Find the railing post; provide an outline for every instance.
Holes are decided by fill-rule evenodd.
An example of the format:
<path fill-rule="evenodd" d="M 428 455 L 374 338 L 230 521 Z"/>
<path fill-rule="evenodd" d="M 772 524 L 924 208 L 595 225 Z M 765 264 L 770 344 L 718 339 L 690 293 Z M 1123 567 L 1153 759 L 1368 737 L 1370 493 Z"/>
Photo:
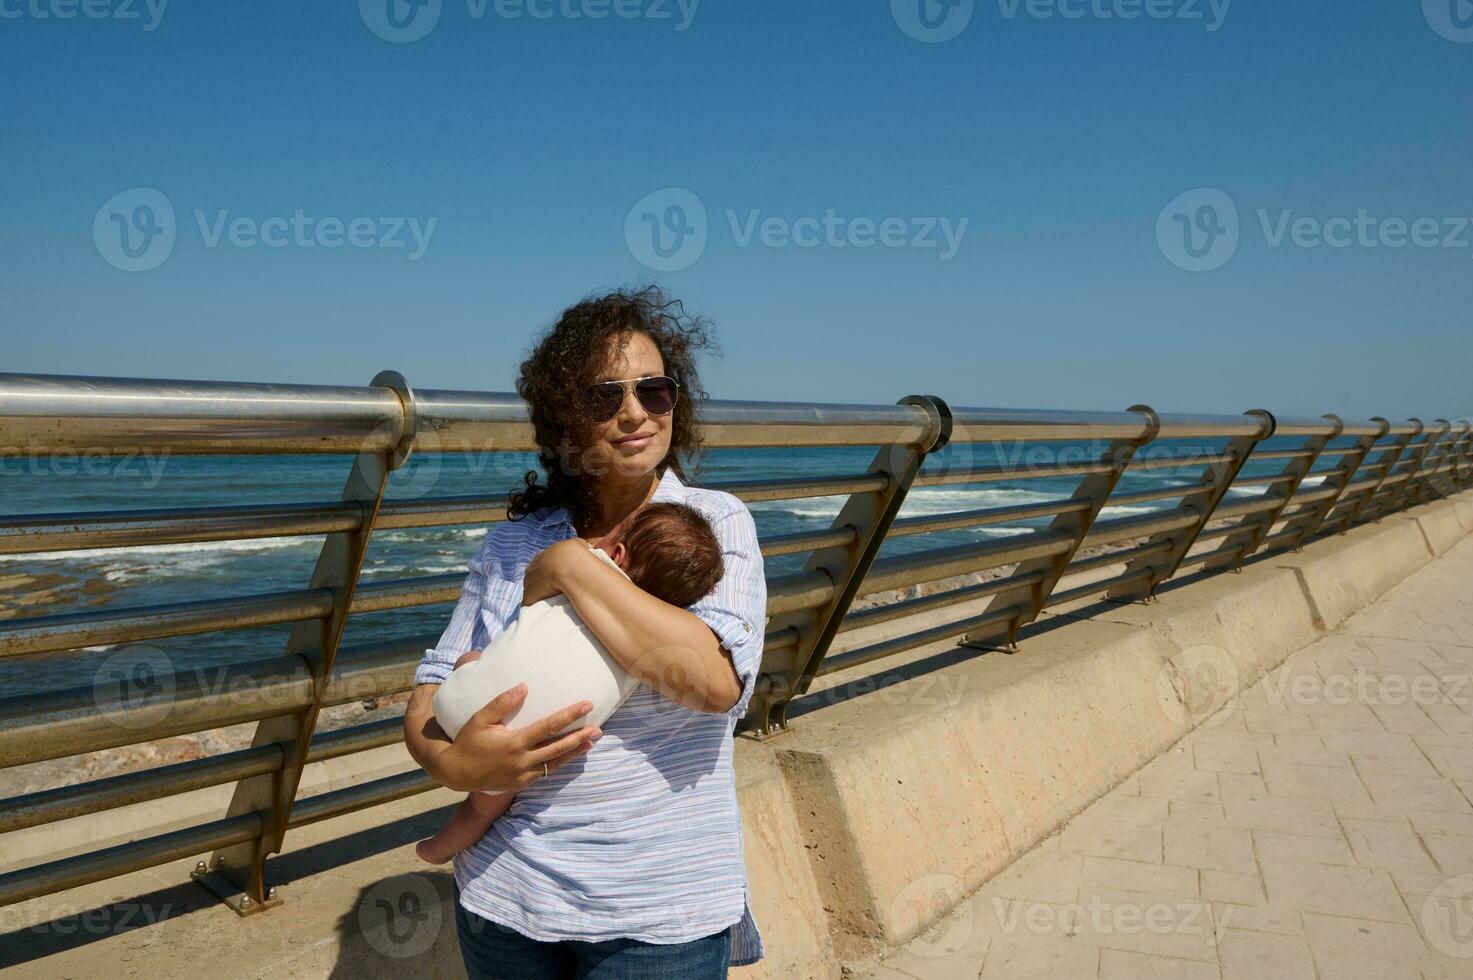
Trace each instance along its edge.
<path fill-rule="evenodd" d="M 255 839 L 215 851 L 208 863 L 202 863 L 191 875 L 241 916 L 250 915 L 281 903 L 281 899 L 265 879 L 265 860 L 271 854 L 280 851 L 343 630 L 390 472 L 402 464 L 411 453 L 416 423 L 413 392 L 401 374 L 387 370 L 374 377 L 371 385 L 392 388 L 401 399 L 402 409 L 398 446 L 385 453 L 358 452 L 339 499 L 359 505 L 361 517 L 356 529 L 327 534 L 308 588 L 332 590 L 334 608 L 326 619 L 297 622 L 288 639 L 285 654 L 300 656 L 308 665 L 313 681 L 312 702 L 304 712 L 264 719 L 257 724 L 251 748 L 278 743 L 286 749 L 283 769 L 238 781 L 226 818 L 249 813 L 259 815 L 262 832 Z"/>
<path fill-rule="evenodd" d="M 1450 436 L 1447 448 L 1436 468 L 1419 488 L 1420 494 L 1418 503 L 1438 496 L 1446 497 L 1468 486 L 1473 476 L 1473 430 L 1473 422 L 1467 419 L 1460 419 L 1451 427 L 1457 437 Z"/>
<path fill-rule="evenodd" d="M 1374 470 L 1374 484 L 1363 490 L 1351 492 L 1348 487 L 1311 533 L 1317 533 L 1338 524 L 1338 533 L 1345 533 L 1353 519 L 1376 494 L 1409 440 L 1409 433 L 1392 437 L 1391 445 L 1378 449 L 1373 445 L 1353 477 L 1359 477 L 1364 473 L 1369 477 Z M 1382 433 L 1375 438 L 1377 443 L 1388 434 L 1392 426 L 1389 420 L 1379 417 L 1373 417 L 1373 421 L 1381 421 L 1384 425 Z"/>
<path fill-rule="evenodd" d="M 1327 498 L 1312 505 L 1304 511 L 1297 513 L 1286 522 L 1284 535 L 1293 535 L 1284 543 L 1283 547 L 1298 549 L 1311 536 L 1315 534 L 1340 501 L 1346 489 L 1351 483 L 1374 446 L 1389 430 L 1390 422 L 1381 418 L 1374 418 L 1381 423 L 1381 432 L 1360 437 L 1354 448 L 1343 456 L 1339 464 L 1324 481 L 1336 492 Z"/>
<path fill-rule="evenodd" d="M 1455 462 L 1449 478 L 1451 488 L 1449 492 L 1455 492 L 1473 485 L 1473 423 L 1468 423 L 1469 429 L 1463 440 L 1461 449 Z"/>
<path fill-rule="evenodd" d="M 1409 419 L 1417 426 L 1413 431 L 1402 436 L 1396 448 L 1396 453 L 1383 470 L 1376 486 L 1358 502 L 1341 529 L 1345 530 L 1358 522 L 1379 520 L 1386 512 L 1385 501 L 1376 500 L 1388 479 L 1404 462 L 1420 463 L 1418 452 L 1426 453 L 1427 443 L 1414 444 L 1413 440 L 1427 430 L 1425 424 L 1419 419 Z"/>
<path fill-rule="evenodd" d="M 1473 482 L 1473 423 L 1464 422 L 1469 427 L 1462 439 L 1459 447 L 1455 454 L 1449 473 L 1443 484 L 1451 488 L 1451 493 Z M 1435 487 L 1441 493 L 1441 486 Z"/>
<path fill-rule="evenodd" d="M 1397 488 L 1383 507 L 1382 513 L 1387 514 L 1404 510 L 1415 502 L 1422 483 L 1427 479 L 1426 474 L 1436 469 L 1445 450 L 1444 442 L 1448 440 L 1452 431 L 1452 423 L 1445 419 L 1435 419 L 1432 427 L 1427 430 L 1423 443 L 1412 464 L 1406 480 Z"/>
<path fill-rule="evenodd" d="M 1042 580 L 1039 584 L 1015 588 L 995 595 L 982 615 L 1017 606 L 1024 611 L 1008 621 L 1003 649 L 1009 652 L 1016 651 L 1019 629 L 1036 619 L 1043 609 L 1138 450 L 1155 439 L 1160 429 L 1159 415 L 1147 405 L 1135 405 L 1126 410 L 1144 415 L 1147 423 L 1141 434 L 1133 439 L 1118 439 L 1111 442 L 1104 455 L 1111 467 L 1105 472 L 1086 475 L 1075 490 L 1074 497 L 1088 499 L 1088 509 L 1056 515 L 1044 533 L 1068 533 L 1072 543 L 1066 552 L 1020 563 L 1011 574 L 1016 576 L 1042 573 Z M 993 649 L 995 632 L 965 634 L 959 641 L 960 645 L 976 649 Z"/>
<path fill-rule="evenodd" d="M 1204 570 L 1215 571 L 1227 568 L 1241 568 L 1246 560 L 1255 553 L 1292 499 L 1328 444 L 1343 432 L 1344 422 L 1339 416 L 1328 414 L 1322 416 L 1333 424 L 1333 432 L 1310 437 L 1303 448 L 1309 452 L 1308 456 L 1291 459 L 1278 476 L 1290 477 L 1287 481 L 1270 485 L 1265 496 L 1276 504 L 1269 510 L 1246 516 L 1237 531 L 1227 536 L 1222 547 L 1225 555 L 1203 563 Z"/>
<path fill-rule="evenodd" d="M 852 494 L 831 524 L 832 529 L 852 528 L 855 540 L 848 546 L 816 550 L 805 565 L 805 572 L 825 572 L 834 584 L 833 598 L 821 607 L 773 617 L 766 628 L 769 633 L 786 628 L 796 628 L 800 637 L 785 669 L 764 668 L 739 729 L 765 736 L 786 727 L 786 709 L 791 700 L 806 693 L 844 618 L 927 456 L 943 448 L 951 438 L 952 422 L 949 406 L 939 397 L 912 395 L 901 399 L 897 404 L 912 405 L 923 411 L 928 421 L 928 431 L 917 444 L 909 446 L 881 446 L 866 472 L 883 474 L 888 480 L 885 490 Z"/>
<path fill-rule="evenodd" d="M 1109 591 L 1105 598 L 1115 601 L 1129 601 L 1154 598 L 1157 587 L 1173 576 L 1258 444 L 1272 436 L 1277 424 L 1273 415 L 1265 410 L 1256 409 L 1245 413 L 1261 419 L 1261 424 L 1256 434 L 1234 437 L 1223 451 L 1228 458 L 1223 464 L 1206 466 L 1193 495 L 1183 497 L 1184 506 L 1197 512 L 1198 518 L 1193 527 L 1159 533 L 1148 539 L 1147 547 L 1169 542 L 1172 548 L 1163 554 L 1144 556 L 1127 564 L 1126 575 L 1143 568 L 1150 572 L 1143 581 L 1129 583 Z"/>

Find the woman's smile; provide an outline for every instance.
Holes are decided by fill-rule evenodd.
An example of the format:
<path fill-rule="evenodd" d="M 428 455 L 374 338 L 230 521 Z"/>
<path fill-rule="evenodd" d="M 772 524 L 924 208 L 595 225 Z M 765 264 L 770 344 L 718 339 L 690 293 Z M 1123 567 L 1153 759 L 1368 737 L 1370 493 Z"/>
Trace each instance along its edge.
<path fill-rule="evenodd" d="M 613 444 L 621 450 L 631 452 L 637 452 L 649 446 L 657 433 L 646 431 L 632 434 L 613 440 Z"/>

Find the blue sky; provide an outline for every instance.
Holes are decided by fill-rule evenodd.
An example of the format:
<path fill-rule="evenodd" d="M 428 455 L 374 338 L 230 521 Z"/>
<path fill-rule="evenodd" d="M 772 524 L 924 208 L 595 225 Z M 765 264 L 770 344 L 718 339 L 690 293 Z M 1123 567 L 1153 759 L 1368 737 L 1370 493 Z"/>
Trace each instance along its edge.
<path fill-rule="evenodd" d="M 936 0 L 488 0 L 195 3 L 172 0 L 0 0 L 0 50 L 6 65 L 0 371 L 362 384 L 391 366 L 422 387 L 509 389 L 532 334 L 576 298 L 601 288 L 655 280 L 715 320 L 726 355 L 705 368 L 712 396 L 878 402 L 929 391 L 958 404 L 1117 409 L 1142 401 L 1168 411 L 1471 415 L 1468 305 L 1473 291 L 1473 26 L 1468 0 L 1215 0 L 978 0 L 945 8 Z"/>

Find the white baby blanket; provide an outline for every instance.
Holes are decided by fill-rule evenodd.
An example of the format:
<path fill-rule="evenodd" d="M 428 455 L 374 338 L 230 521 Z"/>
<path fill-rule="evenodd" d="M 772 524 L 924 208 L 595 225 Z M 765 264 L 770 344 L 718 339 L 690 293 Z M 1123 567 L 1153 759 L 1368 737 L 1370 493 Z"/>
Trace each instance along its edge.
<path fill-rule="evenodd" d="M 502 722 L 511 728 L 529 724 L 585 698 L 593 703 L 592 712 L 562 729 L 558 735 L 588 725 L 601 725 L 631 694 L 639 681 L 623 669 L 585 625 L 566 596 L 560 594 L 521 608 L 517 619 L 482 652 L 481 659 L 454 670 L 433 696 L 432 705 L 439 724 L 453 740 L 470 717 L 501 693 L 525 681 L 528 690 L 521 706 Z M 600 548 L 592 552 L 618 570 L 618 565 Z"/>

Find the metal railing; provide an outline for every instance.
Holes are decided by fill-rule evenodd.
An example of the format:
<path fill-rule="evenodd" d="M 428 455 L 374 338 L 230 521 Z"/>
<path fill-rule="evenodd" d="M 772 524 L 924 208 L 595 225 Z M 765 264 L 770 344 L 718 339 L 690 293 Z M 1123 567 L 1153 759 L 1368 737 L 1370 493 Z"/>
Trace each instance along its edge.
<path fill-rule="evenodd" d="M 505 495 L 387 498 L 388 475 L 413 455 L 534 450 L 524 406 L 513 394 L 413 390 L 401 376 L 387 371 L 362 388 L 0 375 L 0 452 L 11 458 L 48 458 L 66 454 L 341 455 L 353 458 L 336 500 L 0 516 L 0 556 L 320 534 L 324 544 L 302 589 L 139 607 L 104 608 L 0 620 L 0 659 L 173 637 L 291 624 L 281 655 L 228 664 L 211 683 L 182 670 L 109 701 L 91 684 L 0 700 L 0 768 L 248 723 L 257 724 L 249 748 L 0 800 L 0 834 L 222 784 L 236 787 L 226 814 L 197 826 L 0 874 L 0 906 L 210 851 L 194 876 L 243 915 L 278 903 L 266 879 L 266 857 L 281 850 L 288 829 L 434 789 L 425 773 L 412 771 L 298 799 L 305 765 L 400 742 L 400 718 L 318 732 L 323 708 L 408 691 L 417 662 L 439 632 L 344 646 L 340 640 L 351 616 L 456 601 L 459 573 L 359 583 L 374 530 L 444 527 L 504 520 Z M 820 677 L 941 641 L 1016 650 L 1019 629 L 1053 606 L 1088 597 L 1149 601 L 1161 584 L 1184 569 L 1235 569 L 1260 550 L 1287 548 L 1473 485 L 1473 429 L 1467 424 L 1278 418 L 1257 410 L 1238 416 L 1163 415 L 1141 405 L 1119 413 L 952 408 L 938 396 L 909 396 L 890 406 L 708 401 L 700 412 L 707 449 L 873 447 L 869 466 L 847 472 L 705 484 L 752 503 L 838 496 L 845 501 L 827 526 L 761 537 L 766 557 L 807 556 L 790 571 L 770 571 L 764 659 L 744 730 L 763 736 L 787 725 L 787 707 Z M 899 516 L 913 488 L 1035 484 L 1054 488 L 1040 499 L 916 516 Z M 914 616 L 933 625 L 831 654 L 840 635 Z M 928 546 L 925 536 L 1005 527 L 1009 536 Z M 939 583 L 944 589 L 856 606 L 856 600 Z M 935 624 L 936 614 L 964 603 L 971 611 Z M 1130 490 L 1121 485 L 1164 472 L 1172 477 Z M 904 541 L 904 551 L 881 555 L 884 544 Z"/>

